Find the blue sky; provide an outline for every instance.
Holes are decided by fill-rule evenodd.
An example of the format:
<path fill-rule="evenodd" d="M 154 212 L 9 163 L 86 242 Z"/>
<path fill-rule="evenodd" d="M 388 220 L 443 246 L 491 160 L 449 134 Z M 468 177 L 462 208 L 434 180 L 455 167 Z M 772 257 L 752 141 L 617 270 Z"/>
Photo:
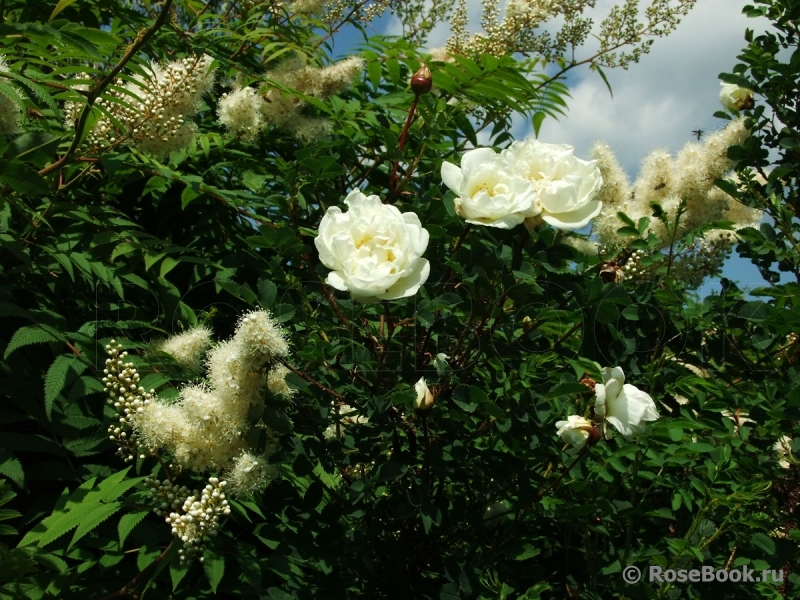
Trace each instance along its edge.
<path fill-rule="evenodd" d="M 571 72 L 568 80 L 571 96 L 568 115 L 559 121 L 546 119 L 539 138 L 548 143 L 566 143 L 574 146 L 578 157 L 587 157 L 589 149 L 595 141 L 602 140 L 609 144 L 632 180 L 636 178 L 640 161 L 652 150 L 662 147 L 674 154 L 688 141 L 695 139 L 692 131 L 698 129 L 709 131 L 722 127 L 725 122 L 712 116 L 721 107 L 718 96 L 720 88 L 718 73 L 731 71 L 745 43 L 744 34 L 746 27 L 761 33 L 769 24 L 766 19 L 750 19 L 741 14 L 747 0 L 698 0 L 696 5 L 670 36 L 655 40 L 650 53 L 627 69 L 605 69 L 613 91 L 613 98 L 598 74 L 582 66 Z M 756 269 L 746 260 L 731 258 L 722 273 L 746 288 L 761 287 L 764 283 Z M 391 16 L 386 16 L 372 24 L 370 29 L 377 33 L 400 34 L 399 22 Z M 612 0 L 598 0 L 595 7 L 585 13 L 595 21 L 595 31 L 611 7 L 619 2 Z M 480 0 L 468 0 L 471 28 L 478 30 L 482 8 Z M 449 34 L 449 27 L 444 25 L 435 28 L 428 47 L 443 46 Z M 518 140 L 532 134 L 530 124 L 520 117 L 515 124 L 514 134 Z M 709 280 L 702 290 L 704 295 L 719 288 L 718 280 Z M 575 53 L 578 60 L 593 53 L 592 43 Z M 555 32 L 560 24 L 556 21 L 545 27 Z"/>

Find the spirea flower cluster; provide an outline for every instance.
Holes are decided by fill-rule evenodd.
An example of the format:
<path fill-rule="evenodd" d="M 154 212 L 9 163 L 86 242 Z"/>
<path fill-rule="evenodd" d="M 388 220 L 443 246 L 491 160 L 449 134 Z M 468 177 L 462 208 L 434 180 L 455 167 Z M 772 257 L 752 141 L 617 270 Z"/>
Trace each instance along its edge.
<path fill-rule="evenodd" d="M 732 220 L 745 226 L 760 220 L 761 212 L 749 209 L 744 210 L 727 195 L 714 186 L 714 180 L 726 177 L 734 165 L 727 155 L 728 148 L 743 143 L 749 134 L 742 118 L 731 122 L 722 130 L 708 135 L 702 143 L 690 142 L 673 159 L 665 150 L 656 150 L 644 159 L 638 179 L 631 185 L 610 148 L 600 142 L 591 150 L 605 181 L 599 192 L 604 208 L 594 223 L 599 242 L 609 247 L 619 247 L 629 241 L 616 233 L 622 224 L 616 215 L 620 210 L 636 222 L 644 216 L 652 219 L 648 229 L 659 237 L 662 248 L 668 246 L 673 239 L 680 239 L 684 233 L 700 225 L 717 220 Z M 659 203 L 669 222 L 675 223 L 682 200 L 685 204 L 684 212 L 679 219 L 677 234 L 667 228 L 663 221 L 651 218 L 652 212 L 651 203 Z"/>
<path fill-rule="evenodd" d="M 267 311 L 259 310 L 242 315 L 233 338 L 216 346 L 209 352 L 206 362 L 208 369 L 207 380 L 199 384 L 192 384 L 181 388 L 177 402 L 152 401 L 136 415 L 134 426 L 142 447 L 152 454 L 165 449 L 180 468 L 200 472 L 210 469 L 223 470 L 231 468 L 237 456 L 250 450 L 244 436 L 250 428 L 248 418 L 251 408 L 262 404 L 264 391 L 267 386 L 267 373 L 278 359 L 288 356 L 289 348 L 284 334 Z"/>
<path fill-rule="evenodd" d="M 278 474 L 278 468 L 270 464 L 264 456 L 256 456 L 248 452 L 244 452 L 235 458 L 232 469 L 226 474 L 231 487 L 237 496 L 248 496 L 266 487 Z M 267 456 L 275 450 L 271 448 L 266 452 Z"/>
<path fill-rule="evenodd" d="M 625 254 L 624 260 L 618 265 L 626 278 L 650 276 L 657 263 L 638 252 L 623 252 L 632 239 L 617 232 L 624 224 L 616 215 L 622 211 L 636 223 L 644 216 L 650 220 L 643 237 L 654 235 L 657 241 L 657 252 L 673 246 L 671 273 L 689 288 L 698 287 L 706 277 L 718 273 L 737 240 L 735 234 L 723 229 L 706 230 L 703 237 L 675 251 L 674 245 L 689 232 L 714 221 L 730 221 L 735 229 L 757 226 L 763 213 L 743 205 L 714 185 L 714 181 L 728 176 L 734 164 L 727 154 L 729 147 L 743 143 L 749 134 L 742 118 L 730 122 L 724 129 L 708 135 L 702 142 L 690 142 L 674 157 L 664 150 L 655 150 L 644 159 L 637 181 L 631 184 L 613 152 L 606 144 L 596 143 L 591 152 L 602 175 L 603 183 L 597 196 L 603 208 L 593 223 L 593 234 L 598 241 L 570 239 L 566 242 L 588 255 L 598 251 Z M 653 216 L 653 203 L 661 206 L 663 218 Z"/>
<path fill-rule="evenodd" d="M 463 155 L 460 167 L 444 161 L 441 170 L 442 181 L 456 194 L 455 211 L 469 223 L 505 229 L 509 229 L 524 222 L 529 229 L 543 221 L 559 229 L 578 229 L 585 226 L 601 212 L 602 203 L 597 196 L 604 182 L 596 161 L 585 161 L 573 156 L 573 146 L 558 144 L 548 144 L 529 138 L 523 141 L 515 141 L 498 155 L 491 148 L 479 148 Z"/>
<path fill-rule="evenodd" d="M 253 88 L 236 88 L 220 100 L 217 113 L 219 121 L 230 131 L 248 141 L 252 141 L 266 122 L 292 133 L 297 138 L 306 143 L 326 135 L 331 130 L 328 119 L 307 116 L 302 113 L 307 101 L 280 89 L 274 84 L 293 89 L 305 95 L 323 100 L 346 89 L 364 68 L 364 60 L 357 57 L 348 58 L 329 66 L 318 68 L 304 64 L 297 56 L 284 61 L 264 74 L 269 83 L 259 93 Z"/>
<path fill-rule="evenodd" d="M 21 110 L 16 98 L 8 97 L 4 91 L 0 91 L 0 134 L 14 134 L 17 130 L 21 114 Z M 1 54 L 0 57 L 0 81 L 9 87 L 11 92 L 21 99 L 21 96 L 16 87 L 12 86 L 7 78 L 2 77 L 2 73 L 10 72 L 9 66 Z"/>
<path fill-rule="evenodd" d="M 122 143 L 130 144 L 143 151 L 162 157 L 188 146 L 194 138 L 196 127 L 189 119 L 198 111 L 204 94 L 210 91 L 214 83 L 215 70 L 211 68 L 213 60 L 209 55 L 188 57 L 163 66 L 153 62 L 147 75 L 137 75 L 129 84 L 117 79 L 118 89 L 110 90 L 105 97 L 98 99 L 96 104 L 105 114 L 97 122 L 88 134 L 86 142 L 90 147 L 101 149 Z M 65 107 L 67 127 L 72 127 L 83 109 L 83 105 L 69 102 Z"/>
<path fill-rule="evenodd" d="M 155 390 L 146 391 L 140 385 L 140 376 L 132 362 L 124 362 L 129 353 L 122 351 L 122 346 L 112 339 L 105 348 L 109 357 L 105 363 L 104 376 L 102 380 L 109 398 L 106 402 L 113 407 L 117 415 L 116 421 L 109 426 L 109 438 L 118 445 L 118 453 L 126 461 L 132 461 L 138 453 L 138 439 L 133 429 L 132 424 L 135 419 L 151 402 L 155 401 Z"/>
<path fill-rule="evenodd" d="M 233 492 L 246 495 L 265 487 L 279 472 L 268 461 L 276 446 L 273 440 L 263 453 L 255 454 L 245 437 L 253 424 L 248 420 L 253 408 L 263 404 L 266 391 L 288 397 L 292 392 L 284 380 L 288 369 L 277 361 L 290 355 L 285 334 L 266 310 L 255 310 L 244 315 L 239 320 L 234 337 L 215 346 L 206 357 L 207 377 L 205 381 L 184 386 L 174 402 L 157 399 L 154 392 L 146 393 L 139 385 L 139 376 L 132 364 L 123 362 L 127 355 L 115 341 L 107 346 L 109 357 L 103 380 L 119 417 L 109 430 L 112 439 L 118 443 L 127 460 L 166 452 L 176 469 L 200 472 L 211 470 L 229 473 Z M 196 366 L 210 340 L 210 330 L 197 328 L 165 340 L 159 346 L 185 362 Z M 255 423 L 267 430 L 268 438 L 273 435 L 263 423 Z"/>

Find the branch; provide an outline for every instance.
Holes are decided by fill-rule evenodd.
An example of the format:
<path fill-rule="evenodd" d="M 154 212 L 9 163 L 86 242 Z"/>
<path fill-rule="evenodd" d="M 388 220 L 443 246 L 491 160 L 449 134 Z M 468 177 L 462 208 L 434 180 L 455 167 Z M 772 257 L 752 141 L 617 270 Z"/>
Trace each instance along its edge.
<path fill-rule="evenodd" d="M 141 579 L 151 571 L 163 560 L 174 544 L 174 539 L 162 553 L 147 566 L 126 585 L 114 592 L 102 598 L 101 600 L 109 600 L 116 598 L 132 595 L 132 590 L 140 583 Z"/>
<path fill-rule="evenodd" d="M 75 126 L 75 136 L 67 151 L 59 160 L 38 172 L 39 176 L 44 176 L 60 169 L 68 162 L 79 146 L 90 113 L 94 103 L 116 77 L 123 68 L 135 55 L 153 36 L 156 32 L 167 20 L 173 0 L 166 0 L 161 13 L 151 27 L 140 33 L 117 64 L 89 93 L 87 97 L 87 102 Z"/>

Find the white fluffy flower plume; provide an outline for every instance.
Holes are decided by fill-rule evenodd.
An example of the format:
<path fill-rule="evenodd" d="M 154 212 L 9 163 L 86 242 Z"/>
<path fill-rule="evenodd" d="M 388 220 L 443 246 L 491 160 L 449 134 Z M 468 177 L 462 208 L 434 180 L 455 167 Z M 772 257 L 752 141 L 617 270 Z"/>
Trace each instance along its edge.
<path fill-rule="evenodd" d="M 623 371 L 620 367 L 607 367 L 602 370 L 604 383 L 598 383 L 595 387 L 596 400 L 595 405 L 595 412 L 607 440 L 612 436 L 609 424 L 629 441 L 646 430 L 646 422 L 657 420 L 659 416 L 654 402 L 650 396 L 633 385 L 624 383 L 625 379 Z"/>
<path fill-rule="evenodd" d="M 211 343 L 211 331 L 206 327 L 196 327 L 179 334 L 174 335 L 158 344 L 158 349 L 170 355 L 179 363 L 192 369 L 198 370 L 201 365 L 201 360 L 205 351 Z"/>
<path fill-rule="evenodd" d="M 141 398 L 144 391 L 136 389 L 134 395 L 117 402 L 119 411 L 126 411 L 120 423 L 132 430 L 133 437 L 121 426 L 112 431 L 115 438 L 136 439 L 140 454 L 155 454 L 164 450 L 180 468 L 200 472 L 212 469 L 220 471 L 235 468 L 238 458 L 251 451 L 246 436 L 253 425 L 251 408 L 263 406 L 268 389 L 274 393 L 291 393 L 283 380 L 286 371 L 278 368 L 278 359 L 289 355 L 289 349 L 285 334 L 267 311 L 257 310 L 242 315 L 232 339 L 218 344 L 210 350 L 206 359 L 207 380 L 201 383 L 186 385 L 180 390 L 177 401 L 172 402 L 156 398 L 151 394 Z M 167 349 L 177 350 L 187 360 L 197 361 L 211 333 L 204 329 L 196 329 L 167 341 Z M 130 366 L 118 364 L 119 348 L 109 345 L 111 357 L 106 381 L 110 393 L 119 396 L 119 376 L 133 380 L 135 375 Z"/>
<path fill-rule="evenodd" d="M 251 141 L 255 139 L 259 131 L 264 126 L 263 101 L 253 87 L 235 88 L 232 92 L 223 94 L 218 103 L 217 110 L 217 116 L 220 122 L 232 133 L 247 141 Z"/>
<path fill-rule="evenodd" d="M 418 216 L 411 212 L 401 213 L 395 206 L 383 204 L 377 195 L 366 196 L 359 190 L 354 190 L 344 199 L 350 210 L 343 213 L 339 207 L 330 207 L 321 222 L 315 243 L 322 264 L 333 270 L 327 276 L 327 283 L 339 291 L 349 291 L 355 300 L 363 302 L 397 299 L 414 295 L 429 276 L 430 264 L 422 255 L 428 246 L 429 234 L 422 226 Z"/>

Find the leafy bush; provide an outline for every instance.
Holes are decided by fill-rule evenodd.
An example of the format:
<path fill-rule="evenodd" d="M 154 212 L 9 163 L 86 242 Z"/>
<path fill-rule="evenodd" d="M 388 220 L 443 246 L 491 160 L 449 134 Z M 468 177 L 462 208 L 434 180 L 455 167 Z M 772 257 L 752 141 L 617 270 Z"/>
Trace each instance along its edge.
<path fill-rule="evenodd" d="M 597 70 L 638 60 L 651 33 L 667 33 L 694 2 L 654 0 L 640 29 L 629 2 L 604 21 L 601 56 L 567 61 L 566 45 L 580 45 L 588 33 L 577 8 L 557 38 L 537 37 L 531 26 L 554 13 L 515 22 L 496 57 L 480 37 L 428 54 L 404 39 L 365 35 L 357 56 L 333 61 L 333 41 L 388 7 L 398 11 L 415 42 L 452 11 L 447 6 L 349 2 L 62 2 L 0 1 L 0 366 L 0 598 L 121 597 L 418 598 L 792 597 L 796 591 L 797 440 L 800 254 L 797 247 L 797 62 L 784 51 L 797 46 L 795 0 L 766 0 L 744 10 L 768 18 L 778 33 L 748 34 L 742 62 L 721 80 L 755 91 L 755 105 L 719 114 L 734 125 L 656 168 L 629 187 L 608 149 L 598 149 L 595 164 L 530 145 L 583 173 L 573 187 L 598 177 L 578 216 L 544 201 L 555 172 L 521 176 L 498 154 L 498 182 L 454 191 L 442 178 L 480 145 L 508 149 L 514 113 L 529 117 L 537 134 L 543 119 L 564 116 L 568 95 L 562 74 L 583 63 Z M 758 266 L 769 285 L 747 294 L 726 279 L 721 294 L 701 298 L 692 290 L 711 273 L 733 245 Z M 769 574 L 753 584 L 710 581 L 647 581 L 652 567 Z M 504 193 L 517 203 L 510 221 L 468 212 L 497 209 Z M 570 228 L 583 218 L 598 225 L 590 235 Z M 644 581 L 630 584 L 631 566 L 642 569 Z M 535 54 L 530 60 L 503 54 L 510 49 Z M 797 283 L 782 283 L 778 271 L 794 274 Z M 687 176 L 686 163 L 709 167 Z"/>

